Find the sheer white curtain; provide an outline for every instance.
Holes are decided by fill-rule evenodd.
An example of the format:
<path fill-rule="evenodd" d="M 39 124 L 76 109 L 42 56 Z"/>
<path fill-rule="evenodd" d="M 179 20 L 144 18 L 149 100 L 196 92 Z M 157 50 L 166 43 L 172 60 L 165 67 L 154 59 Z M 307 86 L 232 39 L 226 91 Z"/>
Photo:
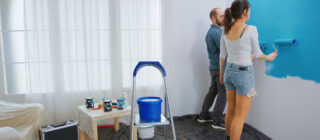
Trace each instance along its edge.
<path fill-rule="evenodd" d="M 118 98 L 121 91 L 126 91 L 131 96 L 132 72 L 138 61 L 143 60 L 153 60 L 162 61 L 161 14 L 161 4 L 159 0 L 46 0 L 0 0 L 1 24 L 1 50 L 2 48 L 1 69 L 6 97 L 19 94 L 18 98 L 23 98 L 23 102 L 36 102 L 44 104 L 48 112 L 51 119 L 56 121 L 74 118 L 76 105 L 84 104 L 84 99 L 88 96 L 94 97 L 96 101 L 103 97 L 112 98 Z M 153 69 L 147 68 L 142 70 L 138 77 L 138 84 L 140 91 L 149 92 L 160 88 L 162 84 L 160 73 Z"/>
<path fill-rule="evenodd" d="M 132 83 L 132 74 L 131 70 L 134 68 L 138 61 L 145 60 L 154 61 L 158 61 L 162 62 L 162 30 L 161 19 L 162 15 L 161 6 L 161 0 L 121 0 L 120 5 L 120 9 L 121 25 L 120 23 L 122 56 L 121 58 L 122 62 L 122 74 L 123 86 L 126 88 L 131 87 Z M 164 88 L 160 86 L 163 84 L 161 73 L 157 69 L 150 67 L 146 67 L 140 70 L 137 77 L 137 86 L 141 86 L 137 90 L 138 96 L 145 96 L 150 95 L 161 96 Z"/>

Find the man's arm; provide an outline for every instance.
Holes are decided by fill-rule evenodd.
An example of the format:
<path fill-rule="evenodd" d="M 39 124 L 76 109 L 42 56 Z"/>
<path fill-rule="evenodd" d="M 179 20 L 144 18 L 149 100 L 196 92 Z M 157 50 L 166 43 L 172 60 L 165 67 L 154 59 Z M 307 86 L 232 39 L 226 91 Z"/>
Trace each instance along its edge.
<path fill-rule="evenodd" d="M 219 31 L 215 32 L 212 36 L 212 38 L 213 42 L 217 49 L 218 50 L 220 51 L 220 49 L 221 35 L 222 35 L 221 32 L 217 32 Z"/>

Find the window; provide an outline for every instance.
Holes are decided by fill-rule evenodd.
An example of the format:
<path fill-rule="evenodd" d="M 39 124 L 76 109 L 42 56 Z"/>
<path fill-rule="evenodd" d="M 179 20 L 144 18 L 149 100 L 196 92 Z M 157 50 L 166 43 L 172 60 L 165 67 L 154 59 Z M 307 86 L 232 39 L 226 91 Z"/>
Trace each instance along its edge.
<path fill-rule="evenodd" d="M 132 84 L 131 79 L 132 75 L 132 71 L 139 60 L 162 61 L 162 39 L 161 32 L 162 28 L 161 23 L 161 0 L 121 0 L 121 36 L 123 77 L 123 83 L 124 87 L 130 87 Z M 152 85 L 154 86 L 162 84 L 162 78 L 160 72 L 153 68 L 143 68 L 139 74 L 141 73 L 140 79 L 141 83 L 137 84 L 137 86 L 148 86 Z"/>
<path fill-rule="evenodd" d="M 52 77 L 52 70 L 50 48 L 48 41 L 49 41 L 48 11 L 40 9 L 33 9 L 36 10 L 27 14 L 26 10 L 30 10 L 27 4 L 25 6 L 23 0 L 2 0 L 0 4 L 1 12 L 1 29 L 2 39 L 3 65 L 4 70 L 6 74 L 6 88 L 8 93 L 17 93 L 40 92 L 53 92 Z M 39 3 L 40 7 L 46 8 L 44 1 L 43 3 Z M 38 17 L 33 20 L 33 17 Z M 30 16 L 30 19 L 26 18 Z M 36 11 L 37 10 L 43 10 L 41 11 Z"/>
<path fill-rule="evenodd" d="M 58 4 L 59 10 L 59 21 L 58 25 L 60 26 L 59 37 L 61 49 L 61 54 L 64 82 L 63 87 L 67 91 L 105 90 L 110 89 L 110 70 L 109 39 L 109 0 L 83 0 L 82 2 L 74 1 L 59 0 Z"/>
<path fill-rule="evenodd" d="M 2 38 L 0 40 L 3 58 L 1 58 L 4 79 L 6 92 L 8 94 L 48 93 L 55 92 L 103 91 L 113 89 L 112 81 L 117 70 L 112 70 L 113 65 L 120 60 L 121 66 L 121 75 L 117 76 L 121 79 L 121 87 L 126 88 L 131 87 L 132 77 L 132 71 L 139 60 L 153 60 L 162 61 L 161 12 L 161 0 L 122 0 L 118 3 L 113 0 L 1 0 L 0 3 L 0 33 Z M 160 73 L 152 69 L 147 69 L 143 71 L 143 81 L 141 86 L 153 86 L 162 84 Z M 121 44 L 121 51 L 117 54 L 112 54 L 116 46 L 109 41 L 115 35 L 110 31 L 110 27 L 118 27 L 119 40 L 118 44 Z M 120 8 L 113 11 L 109 9 L 119 3 Z M 114 26 L 113 20 L 119 20 L 120 26 Z M 118 14 L 121 18 L 111 18 Z M 119 60 L 111 57 L 116 55 Z"/>

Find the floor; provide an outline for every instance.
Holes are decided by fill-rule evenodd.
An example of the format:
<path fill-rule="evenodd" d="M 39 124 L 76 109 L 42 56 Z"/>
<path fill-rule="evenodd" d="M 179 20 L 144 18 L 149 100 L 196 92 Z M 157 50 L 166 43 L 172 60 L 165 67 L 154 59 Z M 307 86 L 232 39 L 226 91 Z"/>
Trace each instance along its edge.
<path fill-rule="evenodd" d="M 174 121 L 176 132 L 177 140 L 225 140 L 225 131 L 223 130 L 212 129 L 210 123 L 201 123 L 201 124 L 195 121 L 196 115 L 187 115 L 185 116 L 180 117 L 176 117 L 175 116 Z M 130 126 L 124 125 L 126 124 L 122 124 L 120 125 L 120 129 L 119 131 L 115 133 L 112 128 L 99 128 L 98 133 L 99 140 L 126 140 L 130 139 Z M 261 132 L 251 126 L 247 124 L 245 124 L 243 134 L 242 132 L 241 140 L 270 140 L 272 139 L 268 137 Z M 153 140 L 162 140 L 164 139 L 163 132 L 163 126 L 157 126 L 155 129 L 155 134 L 154 138 L 151 139 Z M 167 125 L 167 129 L 169 130 L 172 128 L 168 126 Z M 172 139 L 171 133 L 168 139 Z"/>

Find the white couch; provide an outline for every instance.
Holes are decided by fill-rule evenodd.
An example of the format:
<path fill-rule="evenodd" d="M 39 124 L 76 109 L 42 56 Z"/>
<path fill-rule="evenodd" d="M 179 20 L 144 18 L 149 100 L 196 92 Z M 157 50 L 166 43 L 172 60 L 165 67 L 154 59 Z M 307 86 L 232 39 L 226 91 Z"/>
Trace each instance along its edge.
<path fill-rule="evenodd" d="M 40 126 L 46 124 L 47 120 L 45 116 L 45 112 L 43 106 L 40 104 L 17 104 L 1 101 L 0 102 L 0 140 L 35 140 L 39 138 L 38 134 L 39 128 Z"/>

